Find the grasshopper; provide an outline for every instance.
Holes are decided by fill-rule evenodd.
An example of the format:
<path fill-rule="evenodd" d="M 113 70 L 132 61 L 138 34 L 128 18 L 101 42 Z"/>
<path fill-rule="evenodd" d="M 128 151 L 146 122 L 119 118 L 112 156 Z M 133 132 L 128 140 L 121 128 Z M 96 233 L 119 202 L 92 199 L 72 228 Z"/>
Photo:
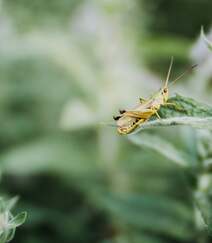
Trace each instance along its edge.
<path fill-rule="evenodd" d="M 154 115 L 155 115 L 160 119 L 161 119 L 158 113 L 159 110 L 161 106 L 174 106 L 177 110 L 181 109 L 174 103 L 172 103 L 168 102 L 169 94 L 169 89 L 168 89 L 170 85 L 169 82 L 170 75 L 173 63 L 173 58 L 171 58 L 171 60 L 166 79 L 164 84 L 162 88 L 157 92 L 153 94 L 150 98 L 146 99 L 140 98 L 140 104 L 132 109 L 130 110 L 121 110 L 119 111 L 120 115 L 119 116 L 115 116 L 113 117 L 116 122 L 117 130 L 119 134 L 128 134 L 132 132 L 141 124 L 145 122 L 149 119 Z M 198 65 L 193 65 L 173 81 L 170 83 L 172 84 L 174 83 L 182 77 L 186 73 Z"/>

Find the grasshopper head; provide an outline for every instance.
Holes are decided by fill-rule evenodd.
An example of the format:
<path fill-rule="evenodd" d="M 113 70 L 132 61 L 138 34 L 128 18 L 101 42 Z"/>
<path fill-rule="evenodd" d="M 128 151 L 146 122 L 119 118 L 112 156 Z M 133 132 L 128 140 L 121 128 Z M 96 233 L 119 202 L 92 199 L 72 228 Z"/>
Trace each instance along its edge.
<path fill-rule="evenodd" d="M 168 93 L 168 88 L 166 85 L 163 89 L 162 87 L 161 94 L 163 98 L 163 101 L 166 102 L 168 100 L 169 92 Z"/>

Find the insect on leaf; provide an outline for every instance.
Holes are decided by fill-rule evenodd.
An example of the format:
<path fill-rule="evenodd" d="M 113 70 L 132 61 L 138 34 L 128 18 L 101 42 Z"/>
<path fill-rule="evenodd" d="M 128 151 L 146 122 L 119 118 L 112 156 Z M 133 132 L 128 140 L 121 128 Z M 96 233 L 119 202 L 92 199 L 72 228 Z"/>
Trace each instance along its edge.
<path fill-rule="evenodd" d="M 145 129 L 154 128 L 165 126 L 183 125 L 187 125 L 195 128 L 212 130 L 212 108 L 209 106 L 198 102 L 190 98 L 185 97 L 178 95 L 176 95 L 168 100 L 168 102 L 173 103 L 177 106 L 170 106 L 162 107 L 159 111 L 159 113 L 162 119 L 158 119 L 155 116 L 150 120 L 140 125 L 138 129 L 137 129 L 131 134 L 135 134 Z"/>

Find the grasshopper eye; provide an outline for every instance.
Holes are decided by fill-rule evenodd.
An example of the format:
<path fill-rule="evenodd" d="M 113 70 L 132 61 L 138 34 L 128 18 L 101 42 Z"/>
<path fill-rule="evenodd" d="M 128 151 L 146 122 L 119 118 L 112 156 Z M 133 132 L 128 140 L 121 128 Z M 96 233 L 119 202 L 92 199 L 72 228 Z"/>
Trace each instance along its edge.
<path fill-rule="evenodd" d="M 167 93 L 168 92 L 167 88 L 164 88 L 163 93 Z"/>

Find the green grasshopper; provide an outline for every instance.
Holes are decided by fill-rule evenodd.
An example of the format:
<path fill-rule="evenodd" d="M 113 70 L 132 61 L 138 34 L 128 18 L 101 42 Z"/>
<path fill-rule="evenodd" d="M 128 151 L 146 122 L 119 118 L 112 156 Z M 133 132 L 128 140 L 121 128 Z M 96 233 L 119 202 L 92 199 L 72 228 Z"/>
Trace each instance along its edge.
<path fill-rule="evenodd" d="M 141 124 L 145 122 L 149 119 L 154 115 L 155 115 L 160 119 L 158 112 L 161 106 L 173 106 L 177 109 L 179 110 L 179 108 L 176 104 L 168 102 L 169 94 L 169 89 L 168 89 L 170 85 L 169 82 L 170 75 L 173 63 L 173 58 L 171 58 L 171 60 L 166 79 L 163 87 L 157 92 L 147 99 L 144 99 L 140 98 L 140 104 L 131 110 L 125 111 L 127 110 L 121 110 L 119 111 L 120 115 L 118 116 L 113 117 L 116 122 L 118 134 L 128 134 L 132 132 Z M 172 84 L 174 83 L 182 77 L 186 73 L 198 65 L 193 65 L 173 81 L 170 83 Z"/>

